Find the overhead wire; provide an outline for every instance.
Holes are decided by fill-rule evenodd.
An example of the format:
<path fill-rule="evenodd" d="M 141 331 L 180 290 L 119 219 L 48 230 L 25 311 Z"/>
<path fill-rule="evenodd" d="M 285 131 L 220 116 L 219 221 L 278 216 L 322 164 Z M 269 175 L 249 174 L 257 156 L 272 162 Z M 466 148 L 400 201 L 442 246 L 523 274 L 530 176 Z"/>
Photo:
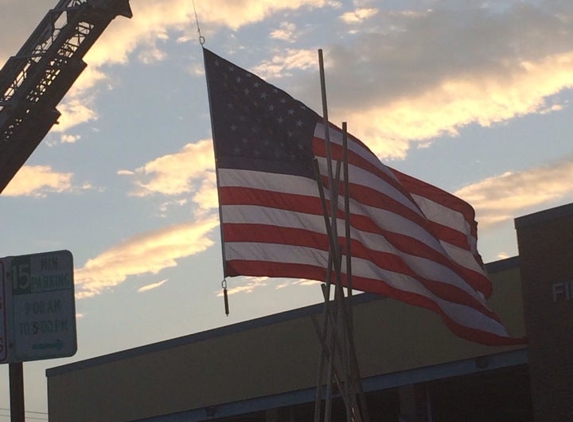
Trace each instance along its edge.
<path fill-rule="evenodd" d="M 46 417 L 46 418 L 35 417 L 31 416 L 25 416 L 25 419 L 26 421 L 31 420 L 46 421 L 50 420 Z M 4 418 L 11 419 L 11 415 L 7 414 L 9 415 L 0 415 L 0 418 Z"/>
<path fill-rule="evenodd" d="M 29 410 L 24 411 L 27 413 L 31 413 L 44 415 L 48 415 L 48 412 L 35 411 Z M 9 413 L 10 409 L 8 408 L 0 408 L 0 411 L 8 411 Z"/>
<path fill-rule="evenodd" d="M 31 414 L 30 416 L 26 415 L 25 420 L 29 420 L 48 421 L 48 413 L 39 411 L 25 410 L 25 414 Z M 0 418 L 7 418 L 7 419 L 11 418 L 10 412 L 10 408 L 0 408 L 0 412 L 8 412 L 8 414 L 0 414 Z M 46 417 L 40 417 L 40 415 L 44 416 Z"/>

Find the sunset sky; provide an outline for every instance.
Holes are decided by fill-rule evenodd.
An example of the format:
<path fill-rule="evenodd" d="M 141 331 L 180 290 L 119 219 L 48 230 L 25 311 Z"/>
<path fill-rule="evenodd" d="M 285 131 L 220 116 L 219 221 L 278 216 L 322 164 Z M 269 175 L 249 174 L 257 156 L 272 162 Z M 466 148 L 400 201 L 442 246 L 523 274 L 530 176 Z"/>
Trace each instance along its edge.
<path fill-rule="evenodd" d="M 27 410 L 47 412 L 45 368 L 130 348 L 319 302 L 322 294 L 315 283 L 300 280 L 230 279 L 231 315 L 225 318 L 221 295 L 222 267 L 210 120 L 202 58 L 192 0 L 131 0 L 134 18 L 117 17 L 85 58 L 89 66 L 59 106 L 63 116 L 0 197 L 0 210 L 4 218 L 1 257 L 67 249 L 74 255 L 79 350 L 73 358 L 24 364 Z M 195 0 L 204 46 L 242 67 L 253 71 L 320 112 L 317 49 L 324 50 L 330 120 L 339 126 L 342 121 L 388 165 L 458 195 L 475 206 L 479 226 L 479 249 L 486 263 L 518 255 L 513 218 L 573 201 L 573 152 L 570 102 L 573 98 L 573 2 L 558 0 L 353 0 Z M 57 0 L 0 0 L 0 65 L 16 52 Z M 9 407 L 7 366 L 0 369 L 0 410 Z M 30 414 L 33 418 L 45 418 L 43 413 Z"/>

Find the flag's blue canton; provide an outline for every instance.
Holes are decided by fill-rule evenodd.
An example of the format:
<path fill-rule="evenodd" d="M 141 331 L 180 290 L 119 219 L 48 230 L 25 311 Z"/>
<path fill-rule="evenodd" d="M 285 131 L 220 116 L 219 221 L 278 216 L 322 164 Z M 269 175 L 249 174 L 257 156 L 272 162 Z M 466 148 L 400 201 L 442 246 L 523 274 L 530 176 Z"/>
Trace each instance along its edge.
<path fill-rule="evenodd" d="M 205 63 L 208 85 L 211 101 L 211 111 L 214 141 L 218 168 L 234 168 L 303 175 L 314 178 L 312 163 L 312 140 L 315 126 L 319 118 L 317 114 L 281 90 L 267 83 L 255 75 L 205 50 Z"/>

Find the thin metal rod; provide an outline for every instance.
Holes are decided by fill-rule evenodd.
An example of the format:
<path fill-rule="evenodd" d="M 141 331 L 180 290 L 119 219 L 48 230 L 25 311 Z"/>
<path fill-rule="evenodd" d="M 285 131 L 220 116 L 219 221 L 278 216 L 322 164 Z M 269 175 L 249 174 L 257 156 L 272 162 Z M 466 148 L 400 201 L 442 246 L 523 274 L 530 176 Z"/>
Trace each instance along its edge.
<path fill-rule="evenodd" d="M 328 355 L 327 354 L 328 364 L 326 382 L 326 393 L 324 415 L 324 422 L 331 422 L 332 404 L 332 382 L 334 369 L 334 343 L 335 339 L 334 335 L 331 335 L 330 349 L 324 349 L 326 354 L 327 350 L 333 351 Z M 328 339 L 326 339 L 323 348 L 328 347 L 327 343 Z M 329 333 L 333 333 L 333 328 Z"/>
<path fill-rule="evenodd" d="M 317 387 L 315 399 L 315 407 L 314 422 L 320 422 L 321 414 L 322 388 L 324 380 L 325 351 L 323 341 L 321 335 L 323 334 L 318 334 L 321 345 L 321 351 L 319 355 L 319 363 L 317 373 Z M 328 328 L 329 318 L 329 305 L 330 305 L 326 291 L 326 284 L 321 284 L 322 291 L 325 302 L 324 304 L 322 317 L 323 325 L 321 332 L 314 318 L 313 319 L 317 333 L 325 333 Z M 332 265 L 331 255 L 329 254 L 327 267 L 328 271 L 326 278 L 327 282 L 330 283 L 330 276 Z M 324 208 L 325 204 L 324 197 L 324 192 L 321 193 Z M 328 228 L 328 217 L 325 215 L 326 222 Z"/>
<path fill-rule="evenodd" d="M 317 371 L 317 386 L 315 399 L 315 403 L 314 422 L 320 422 L 321 414 L 322 387 L 323 380 L 324 364 L 324 351 L 321 343 L 321 352 L 319 358 L 319 363 Z M 313 317 L 313 321 L 318 330 L 318 324 Z"/>
<path fill-rule="evenodd" d="M 344 196 L 344 211 L 345 233 L 345 248 L 344 252 L 346 260 L 346 269 L 345 267 L 347 293 L 346 306 L 348 318 L 347 321 L 348 339 L 345 360 L 349 376 L 352 380 L 352 385 L 356 380 L 352 379 L 355 374 L 352 358 L 352 345 L 354 340 L 353 335 L 353 307 L 352 298 L 353 294 L 352 289 L 351 243 L 350 220 L 349 185 L 348 147 L 348 141 L 347 122 L 342 122 L 343 160 Z M 355 393 L 348 388 L 347 393 L 349 395 Z M 351 418 L 347 413 L 347 419 Z"/>
<path fill-rule="evenodd" d="M 323 312 L 323 330 L 318 334 L 321 345 L 321 351 L 319 359 L 319 365 L 317 377 L 317 390 L 315 400 L 315 405 L 314 422 L 320 422 L 321 416 L 322 387 L 324 374 L 324 361 L 327 356 L 326 344 L 323 339 L 322 335 L 326 333 L 328 329 L 330 310 L 330 302 L 329 298 L 330 294 L 331 276 L 333 264 L 333 258 L 331 245 L 332 241 L 330 221 L 328 217 L 328 212 L 324 190 L 322 182 L 322 178 L 317 160 L 315 159 L 313 162 L 314 171 L 322 207 L 325 226 L 329 243 L 329 252 L 327 270 L 325 284 L 323 287 L 324 305 Z M 327 382 L 327 396 L 329 391 Z"/>
<path fill-rule="evenodd" d="M 324 358 L 328 363 L 326 380 L 325 409 L 325 421 L 330 421 L 332 410 L 332 382 L 333 378 L 337 385 L 343 396 L 345 407 L 349 409 L 354 406 L 349 400 L 351 396 L 347 390 L 353 383 L 352 377 L 349 372 L 349 366 L 344 367 L 344 383 L 342 383 L 334 365 L 337 349 L 342 356 L 342 363 L 351 360 L 348 356 L 348 344 L 346 313 L 344 298 L 340 277 L 340 257 L 330 253 L 328 261 L 327 282 L 324 287 L 323 292 L 325 303 L 323 314 L 323 327 L 322 331 L 317 330 L 322 347 L 322 352 L 320 356 L 316 397 L 315 398 L 315 422 L 319 422 L 321 416 L 320 405 L 322 390 L 322 383 L 324 371 Z M 334 238 L 331 234 L 331 222 L 328 217 L 327 205 L 318 162 L 314 160 L 313 164 L 323 211 L 323 213 L 330 251 L 334 250 Z M 335 299 L 332 307 L 330 303 L 330 281 L 333 267 L 337 280 L 335 284 Z M 337 180 L 340 176 L 340 165 L 337 165 Z M 339 327 L 338 321 L 342 321 L 343 327 Z M 337 328 L 342 329 L 337 334 Z M 342 335 L 343 341 L 339 340 Z M 327 345 L 330 339 L 330 346 Z"/>
<path fill-rule="evenodd" d="M 337 203 L 335 199 L 334 179 L 333 175 L 331 146 L 328 113 L 326 86 L 323 55 L 322 49 L 318 49 L 321 88 L 323 115 L 323 121 L 325 141 L 328 176 L 328 180 L 330 196 L 331 214 L 331 235 L 333 236 L 335 248 L 337 248 L 332 252 L 336 255 L 338 255 L 337 251 L 338 249 L 336 220 L 337 208 Z"/>
<path fill-rule="evenodd" d="M 323 122 L 327 164 L 328 180 L 328 185 L 330 196 L 330 214 L 331 218 L 329 238 L 330 252 L 333 258 L 336 281 L 338 284 L 339 274 L 339 254 L 337 228 L 337 211 L 336 190 L 334 186 L 334 180 L 332 164 L 332 157 L 330 137 L 328 113 L 324 64 L 322 48 L 318 50 L 322 101 L 323 111 Z M 331 353 L 327 375 L 325 410 L 325 422 L 330 422 L 331 418 L 332 394 L 332 373 L 334 362 L 334 355 Z M 328 288 L 328 295 L 331 293 Z M 336 329 L 333 327 L 332 332 Z"/>
<path fill-rule="evenodd" d="M 340 349 L 340 344 L 336 343 L 335 349 L 329 350 L 327 343 L 326 334 L 320 328 L 315 316 L 312 316 L 311 319 L 313 323 L 318 339 L 321 344 L 324 351 L 324 355 L 326 359 L 331 359 L 331 355 L 333 355 L 335 350 Z M 342 391 L 343 386 L 340 377 L 335 367 L 333 370 L 333 378 L 339 390 Z M 342 400 L 347 400 L 343 395 Z"/>
<path fill-rule="evenodd" d="M 341 394 L 346 409 L 352 408 L 352 403 L 348 400 L 351 398 L 349 394 L 344 394 L 349 382 L 350 382 L 346 368 L 342 368 L 344 375 L 344 382 L 341 378 L 335 364 L 336 360 L 336 354 L 344 356 L 345 342 L 346 338 L 342 334 L 342 340 L 338 331 L 341 311 L 340 300 L 336 296 L 339 295 L 339 288 L 335 288 L 335 299 L 330 313 L 325 317 L 332 320 L 328 325 L 329 331 L 318 332 L 318 326 L 315 327 L 318 333 L 319 339 L 323 348 L 323 352 L 329 364 L 328 368 L 326 384 L 325 411 L 325 422 L 331 421 L 332 407 L 332 392 L 333 380 Z M 325 301 L 330 300 L 325 289 L 323 292 Z"/>
<path fill-rule="evenodd" d="M 349 180 L 348 151 L 348 141 L 347 122 L 342 122 L 343 138 L 343 160 L 344 194 L 345 231 L 345 237 L 346 275 L 346 283 L 349 299 L 352 299 L 352 290 L 351 243 L 351 238 L 350 209 Z M 350 321 L 352 324 L 352 315 L 350 312 Z"/>
<path fill-rule="evenodd" d="M 322 207 L 325 226 L 326 231 L 329 244 L 329 265 L 326 276 L 326 284 L 328 289 L 328 293 L 330 293 L 330 283 L 332 269 L 331 262 L 334 263 L 334 268 L 336 268 L 336 255 L 332 254 L 334 246 L 334 237 L 332 231 L 332 220 L 328 218 L 328 213 L 326 199 L 324 189 L 322 182 L 322 176 L 319 168 L 318 161 L 314 158 L 313 164 L 314 171 Z"/>

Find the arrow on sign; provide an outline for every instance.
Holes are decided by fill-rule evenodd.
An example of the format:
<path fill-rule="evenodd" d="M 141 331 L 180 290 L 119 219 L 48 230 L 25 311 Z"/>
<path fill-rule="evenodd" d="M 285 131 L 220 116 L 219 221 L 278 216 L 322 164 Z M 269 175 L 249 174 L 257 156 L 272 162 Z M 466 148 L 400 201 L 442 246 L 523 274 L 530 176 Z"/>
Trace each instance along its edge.
<path fill-rule="evenodd" d="M 61 339 L 57 339 L 57 340 L 51 343 L 40 343 L 32 345 L 32 349 L 36 350 L 40 350 L 51 349 L 61 350 L 64 344 L 64 343 Z"/>

